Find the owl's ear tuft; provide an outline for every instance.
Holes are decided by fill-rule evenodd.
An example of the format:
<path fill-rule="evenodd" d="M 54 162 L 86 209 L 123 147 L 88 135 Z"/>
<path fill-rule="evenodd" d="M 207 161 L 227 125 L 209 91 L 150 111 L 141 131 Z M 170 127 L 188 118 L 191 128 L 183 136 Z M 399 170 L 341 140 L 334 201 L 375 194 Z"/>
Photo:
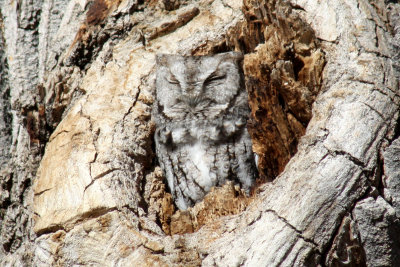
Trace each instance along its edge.
<path fill-rule="evenodd" d="M 235 61 L 238 63 L 240 63 L 244 58 L 244 56 L 242 52 L 230 51 L 232 52 L 228 52 L 220 54 L 222 57 L 222 58 Z"/>
<path fill-rule="evenodd" d="M 233 51 L 228 53 L 231 53 L 232 57 L 233 58 L 237 61 L 239 61 L 239 62 L 243 60 L 244 58 L 244 56 L 242 52 Z"/>

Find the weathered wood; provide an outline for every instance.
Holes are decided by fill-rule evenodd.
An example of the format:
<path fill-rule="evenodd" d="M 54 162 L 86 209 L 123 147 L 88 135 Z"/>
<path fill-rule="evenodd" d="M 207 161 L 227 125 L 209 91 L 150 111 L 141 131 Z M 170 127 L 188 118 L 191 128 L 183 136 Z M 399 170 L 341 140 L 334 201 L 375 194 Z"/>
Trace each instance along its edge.
<path fill-rule="evenodd" d="M 399 176 L 397 172 L 399 91 L 400 4 L 361 0 L 337 1 L 242 1 L 225 0 L 203 1 L 62 1 L 44 0 L 40 1 L 0 1 L 0 53 L 1 65 L 0 147 L 0 262 L 2 266 L 109 265 L 132 266 L 239 266 L 339 266 L 346 265 L 399 266 Z M 245 53 L 244 67 L 253 117 L 249 125 L 256 151 L 260 157 L 260 184 L 251 197 L 245 197 L 230 184 L 212 191 L 205 200 L 186 212 L 176 212 L 162 179 L 152 146 L 153 124 L 151 120 L 155 56 L 158 52 L 196 55 L 221 52 L 237 49 Z"/>

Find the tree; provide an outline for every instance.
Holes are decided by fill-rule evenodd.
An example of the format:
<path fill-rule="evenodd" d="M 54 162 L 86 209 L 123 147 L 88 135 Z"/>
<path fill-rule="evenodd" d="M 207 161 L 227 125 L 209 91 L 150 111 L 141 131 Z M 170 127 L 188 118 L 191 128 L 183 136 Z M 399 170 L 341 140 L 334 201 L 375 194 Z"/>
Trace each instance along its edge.
<path fill-rule="evenodd" d="M 45 1 L 1 1 L 1 120 L 0 181 L 1 263 L 6 266 L 31 265 L 120 265 L 289 266 L 346 265 L 395 266 L 399 264 L 400 175 L 398 169 L 399 136 L 398 119 L 399 89 L 400 5 L 395 1 L 266 1 L 134 1 Z M 231 51 L 241 51 L 246 55 L 243 65 L 252 113 L 249 127 L 255 150 L 259 156 L 260 183 L 251 198 L 244 196 L 231 184 L 213 190 L 202 203 L 185 212 L 175 211 L 152 150 L 153 127 L 151 116 L 155 61 L 154 56 L 159 52 L 198 55 Z"/>

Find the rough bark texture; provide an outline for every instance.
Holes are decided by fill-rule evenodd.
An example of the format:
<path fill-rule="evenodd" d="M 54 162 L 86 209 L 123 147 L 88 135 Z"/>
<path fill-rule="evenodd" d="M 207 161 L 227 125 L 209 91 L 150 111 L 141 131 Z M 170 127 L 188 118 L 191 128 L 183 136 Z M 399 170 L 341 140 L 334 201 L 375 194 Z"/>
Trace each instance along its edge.
<path fill-rule="evenodd" d="M 5 266 L 65 266 L 80 265 L 111 266 L 318 266 L 400 266 L 400 139 L 399 116 L 400 5 L 395 1 L 350 0 L 346 1 L 257 1 L 211 0 L 205 1 L 71 0 L 12 1 L 0 0 L 0 265 Z M 156 53 L 172 53 L 197 55 L 222 52 L 236 50 L 245 52 L 244 68 L 252 115 L 249 125 L 255 151 L 259 155 L 260 183 L 249 198 L 231 184 L 212 190 L 203 202 L 184 212 L 176 212 L 154 156 L 151 114 Z"/>

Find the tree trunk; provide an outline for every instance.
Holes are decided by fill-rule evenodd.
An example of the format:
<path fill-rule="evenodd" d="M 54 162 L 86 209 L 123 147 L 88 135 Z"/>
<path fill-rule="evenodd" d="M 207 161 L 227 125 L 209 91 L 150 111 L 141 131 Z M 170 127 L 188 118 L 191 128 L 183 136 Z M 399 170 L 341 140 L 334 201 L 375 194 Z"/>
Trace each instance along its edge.
<path fill-rule="evenodd" d="M 128 0 L 58 1 L 0 1 L 0 94 L 0 225 L 0 266 L 70 266 L 75 265 L 118 266 L 363 266 L 400 266 L 400 141 L 399 114 L 400 4 L 395 1 L 310 1 L 224 0 L 192 1 L 175 0 L 151 1 Z M 177 211 L 164 183 L 164 178 L 154 155 L 151 110 L 153 101 L 156 53 L 195 55 L 213 54 L 228 51 L 242 51 L 245 55 L 243 66 L 252 114 L 248 126 L 259 161 L 260 178 L 251 196 L 246 196 L 230 183 L 212 190 L 201 203 L 186 211 Z"/>

